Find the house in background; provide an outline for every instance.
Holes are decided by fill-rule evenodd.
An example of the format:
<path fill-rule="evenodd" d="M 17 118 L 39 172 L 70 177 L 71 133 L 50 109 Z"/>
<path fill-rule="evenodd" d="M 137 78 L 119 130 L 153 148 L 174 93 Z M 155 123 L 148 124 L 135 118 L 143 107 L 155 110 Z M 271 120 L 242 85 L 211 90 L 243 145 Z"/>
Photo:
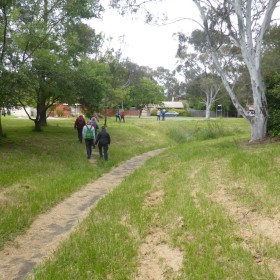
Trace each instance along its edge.
<path fill-rule="evenodd" d="M 7 109 L 4 111 L 8 112 L 9 115 L 19 117 L 27 117 L 27 115 L 23 107 L 19 106 L 18 107 L 14 107 L 10 109 L 7 110 Z M 25 107 L 25 108 L 27 112 L 30 116 L 35 116 L 36 114 L 36 109 L 32 107 L 28 106 Z"/>
<path fill-rule="evenodd" d="M 183 102 L 177 101 L 163 101 L 162 104 L 163 102 L 163 106 L 157 108 L 172 109 L 182 109 L 180 110 L 184 109 L 184 105 Z"/>
<path fill-rule="evenodd" d="M 179 101 L 163 101 L 162 104 L 158 105 L 154 104 L 150 104 L 149 103 L 148 108 L 144 108 L 143 113 L 142 111 L 142 116 L 150 116 L 151 111 L 155 109 L 164 109 L 168 111 L 173 111 L 171 110 L 177 109 L 184 110 L 184 106 L 183 102 Z"/>
<path fill-rule="evenodd" d="M 49 116 L 54 117 L 68 117 L 77 116 L 81 114 L 82 114 L 81 109 L 81 104 L 77 103 L 76 103 L 72 105 L 68 105 L 67 103 L 62 103 L 64 104 L 59 104 L 54 107 L 51 111 L 49 115 Z"/>

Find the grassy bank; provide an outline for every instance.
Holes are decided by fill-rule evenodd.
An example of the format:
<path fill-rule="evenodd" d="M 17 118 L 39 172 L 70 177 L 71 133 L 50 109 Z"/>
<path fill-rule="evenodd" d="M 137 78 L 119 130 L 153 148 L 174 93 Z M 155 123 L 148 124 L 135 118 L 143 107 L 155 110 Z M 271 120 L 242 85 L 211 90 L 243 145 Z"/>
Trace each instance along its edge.
<path fill-rule="evenodd" d="M 162 237 L 161 242 L 179 250 L 184 256 L 179 275 L 174 275 L 168 269 L 165 273 L 165 279 L 275 279 L 265 262 L 257 265 L 250 250 L 244 246 L 244 240 L 238 233 L 238 224 L 223 211 L 222 207 L 213 201 L 212 196 L 222 186 L 235 200 L 261 214 L 272 215 L 279 212 L 279 201 L 280 193 L 278 189 L 280 148 L 279 143 L 260 145 L 247 145 L 249 132 L 246 123 L 242 120 L 223 119 L 214 122 L 194 121 L 175 121 L 158 122 L 151 120 L 128 119 L 126 124 L 120 124 L 110 120 L 108 130 L 111 134 L 112 138 L 108 162 L 99 162 L 94 166 L 87 161 L 84 152 L 84 145 L 79 144 L 73 127 L 73 120 L 52 121 L 42 134 L 31 132 L 30 123 L 26 120 L 11 119 L 5 120 L 5 128 L 8 138 L 1 143 L 0 150 L 5 160 L 1 163 L 0 180 L 1 191 L 0 200 L 1 219 L 0 234 L 2 245 L 27 228 L 38 213 L 46 211 L 71 193 L 124 160 L 146 151 L 162 147 L 171 147 L 167 151 L 150 160 L 140 169 L 126 179 L 118 188 L 101 200 L 81 227 L 56 253 L 53 259 L 38 270 L 35 279 L 133 279 L 139 272 L 140 248 L 153 233 Z M 278 248 L 266 241 L 264 251 L 263 240 L 257 239 L 246 246 L 256 250 L 266 258 L 280 259 Z"/>
<path fill-rule="evenodd" d="M 16 235 L 25 231 L 37 215 L 48 210 L 54 205 L 90 181 L 95 179 L 108 170 L 119 163 L 133 156 L 156 148 L 170 145 L 172 141 L 159 130 L 155 130 L 150 134 L 150 127 L 143 126 L 141 122 L 136 125 L 128 123 L 122 126 L 110 119 L 108 130 L 113 138 L 109 153 L 110 160 L 106 162 L 102 161 L 93 166 L 86 158 L 84 144 L 78 143 L 77 134 L 73 127 L 74 119 L 60 120 L 50 120 L 48 126 L 40 133 L 32 131 L 33 125 L 30 120 L 7 117 L 2 119 L 4 132 L 8 136 L 0 141 L 0 147 L 1 158 L 0 171 L 0 249 L 6 241 L 12 241 Z"/>

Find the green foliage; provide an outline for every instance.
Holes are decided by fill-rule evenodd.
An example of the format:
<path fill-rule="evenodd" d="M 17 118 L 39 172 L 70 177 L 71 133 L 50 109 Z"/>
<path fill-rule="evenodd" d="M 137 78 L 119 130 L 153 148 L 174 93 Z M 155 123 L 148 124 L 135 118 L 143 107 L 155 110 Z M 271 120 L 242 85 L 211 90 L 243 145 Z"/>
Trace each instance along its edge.
<path fill-rule="evenodd" d="M 151 104 L 159 104 L 164 100 L 163 89 L 162 87 L 157 85 L 153 80 L 147 77 L 143 77 L 143 78 L 139 80 L 140 81 L 136 83 L 131 86 L 129 96 L 128 103 L 140 110 L 142 110 L 146 105 Z"/>
<path fill-rule="evenodd" d="M 151 109 L 150 115 L 152 116 L 156 116 L 157 114 L 158 109 L 153 109 L 152 111 Z"/>
<path fill-rule="evenodd" d="M 206 128 L 205 126 L 202 130 L 199 126 L 196 128 L 195 137 L 197 140 L 201 140 L 214 139 L 218 138 L 232 135 L 232 131 L 230 130 L 226 130 L 224 127 L 223 123 L 218 121 L 206 121 Z"/>
<path fill-rule="evenodd" d="M 0 44 L 2 47 L 0 58 L 0 62 L 2 69 L 0 70 L 3 83 L 3 86 L 0 82 L 0 107 L 9 107 L 13 105 L 32 106 L 37 108 L 37 114 L 35 118 L 28 117 L 34 121 L 36 130 L 38 130 L 40 125 L 46 125 L 46 113 L 49 107 L 53 105 L 56 101 L 74 100 L 73 70 L 77 62 L 82 55 L 96 53 L 100 45 L 101 40 L 101 36 L 95 34 L 95 31 L 86 24 L 82 23 L 82 19 L 89 19 L 92 17 L 99 17 L 103 9 L 98 1 L 83 0 L 81 1 L 73 0 L 69 1 L 63 0 L 55 0 L 53 1 L 43 1 L 40 5 L 35 1 L 4 1 L 0 6 L 0 12 L 2 16 L 0 19 L 1 26 L 0 31 Z"/>
<path fill-rule="evenodd" d="M 266 81 L 267 89 L 267 96 L 268 110 L 269 114 L 267 128 L 267 134 L 271 136 L 279 136 L 280 134 L 280 106 L 279 108 L 280 100 L 280 85 L 279 87 L 280 80 L 280 76 L 279 74 L 275 74 L 272 76 L 267 77 Z"/>
<path fill-rule="evenodd" d="M 89 19 L 94 17 L 98 17 L 97 18 L 101 16 L 101 12 L 105 10 L 104 9 L 100 4 L 99 0 L 92 1 L 88 0 L 72 0 L 70 1 L 65 1 L 63 6 L 63 8 L 67 16 L 71 19 L 79 19 L 77 20 L 84 19 Z"/>
<path fill-rule="evenodd" d="M 78 98 L 79 102 L 87 108 L 86 115 L 92 115 L 95 111 L 100 111 L 102 104 L 102 100 L 108 92 L 112 91 L 111 84 L 111 77 L 110 73 L 109 66 L 104 63 L 97 62 L 88 58 L 83 58 L 78 65 L 76 70 L 74 79 L 76 91 Z"/>
<path fill-rule="evenodd" d="M 279 72 L 280 64 L 280 59 L 279 61 L 280 53 L 280 28 L 277 24 L 273 24 L 265 35 L 264 40 L 264 50 L 262 62 L 263 74 L 266 80 L 266 77 L 271 77 L 275 75 L 275 73 Z"/>
<path fill-rule="evenodd" d="M 187 116 L 187 111 L 183 109 L 168 109 L 167 112 L 170 111 L 174 111 L 180 114 L 178 115 L 180 116 Z"/>
<path fill-rule="evenodd" d="M 280 136 L 280 106 L 279 108 L 280 100 L 280 85 L 279 87 L 280 79 L 279 69 L 280 65 L 279 63 L 280 51 L 280 27 L 277 25 L 272 25 L 267 33 L 265 37 L 264 44 L 264 53 L 262 65 L 265 79 L 265 83 L 267 91 L 266 93 L 268 106 L 268 112 L 269 114 L 267 128 L 267 134 L 271 136 Z"/>
<path fill-rule="evenodd" d="M 100 34 L 96 34 L 95 30 L 86 24 L 80 22 L 75 24 L 71 25 L 66 29 L 65 38 L 66 43 L 67 47 L 67 53 L 70 57 L 74 59 L 75 63 L 79 62 L 80 57 L 85 55 L 98 53 L 100 45 L 102 41 L 102 37 Z"/>
<path fill-rule="evenodd" d="M 163 86 L 164 90 L 164 93 L 166 97 L 166 100 L 171 100 L 175 97 L 175 100 L 180 100 L 182 97 L 185 98 L 186 90 L 185 83 L 179 81 L 176 77 L 176 73 L 175 71 L 171 71 L 162 67 L 158 67 L 153 73 L 153 78 L 157 81 L 159 85 Z"/>
<path fill-rule="evenodd" d="M 60 109 L 58 109 L 57 108 L 56 113 L 58 117 L 63 117 L 64 115 L 64 111 Z"/>
<path fill-rule="evenodd" d="M 240 130 L 237 128 L 232 129 L 227 127 L 225 129 L 223 122 L 218 120 L 214 121 L 207 121 L 203 122 L 199 121 L 200 122 L 193 121 L 192 124 L 196 124 L 187 129 L 183 127 L 173 127 L 167 130 L 167 135 L 171 138 L 177 143 L 183 143 L 192 141 L 197 140 L 197 141 L 213 139 L 240 134 Z"/>

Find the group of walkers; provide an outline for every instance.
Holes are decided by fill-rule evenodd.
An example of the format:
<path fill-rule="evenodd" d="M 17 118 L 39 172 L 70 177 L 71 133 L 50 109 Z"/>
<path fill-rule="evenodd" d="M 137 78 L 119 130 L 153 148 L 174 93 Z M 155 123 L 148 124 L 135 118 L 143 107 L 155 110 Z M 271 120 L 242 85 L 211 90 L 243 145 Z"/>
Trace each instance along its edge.
<path fill-rule="evenodd" d="M 165 113 L 166 113 L 165 109 L 162 110 L 158 109 L 157 114 L 157 120 L 160 120 L 162 117 L 162 121 L 166 120 L 165 119 Z"/>
<path fill-rule="evenodd" d="M 115 114 L 116 120 L 117 121 L 121 122 L 121 121 L 125 122 L 125 112 L 124 111 L 120 112 L 118 109 Z"/>
<path fill-rule="evenodd" d="M 90 159 L 92 154 L 92 148 L 95 148 L 96 145 L 98 145 L 100 159 L 105 158 L 103 159 L 108 160 L 108 151 L 111 140 L 109 133 L 106 131 L 106 127 L 102 125 L 100 133 L 99 131 L 98 133 L 99 127 L 98 120 L 98 116 L 95 114 L 86 124 L 86 122 L 83 116 L 81 115 L 76 119 L 74 124 L 74 128 L 77 129 L 78 137 L 79 142 L 82 143 L 83 138 L 84 139 L 86 148 L 87 158 Z"/>

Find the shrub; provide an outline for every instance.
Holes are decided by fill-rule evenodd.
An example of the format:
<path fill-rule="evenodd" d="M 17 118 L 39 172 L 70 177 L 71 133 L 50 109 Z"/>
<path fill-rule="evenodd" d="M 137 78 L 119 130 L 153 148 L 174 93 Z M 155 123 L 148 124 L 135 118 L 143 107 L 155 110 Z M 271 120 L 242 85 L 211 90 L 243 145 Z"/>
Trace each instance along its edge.
<path fill-rule="evenodd" d="M 60 109 L 57 109 L 56 112 L 57 116 L 60 117 L 64 117 L 64 111 Z"/>
<path fill-rule="evenodd" d="M 157 112 L 157 109 L 153 109 L 150 113 L 151 116 L 156 116 Z"/>
<path fill-rule="evenodd" d="M 180 114 L 178 115 L 180 116 L 186 116 L 187 111 L 184 109 L 171 109 L 167 111 L 174 111 Z"/>
<path fill-rule="evenodd" d="M 196 135 L 196 139 L 200 140 L 204 140 L 213 139 L 229 135 L 231 135 L 231 132 L 225 130 L 224 127 L 221 122 L 216 121 L 210 122 L 212 121 L 207 121 L 205 128 L 201 129 L 198 128 Z"/>
<path fill-rule="evenodd" d="M 269 114 L 267 128 L 267 134 L 271 136 L 279 136 L 280 134 L 280 106 L 279 108 L 280 100 L 280 88 L 279 84 L 280 80 L 280 75 L 276 74 L 266 80 L 267 90 L 267 96 L 268 110 Z"/>

